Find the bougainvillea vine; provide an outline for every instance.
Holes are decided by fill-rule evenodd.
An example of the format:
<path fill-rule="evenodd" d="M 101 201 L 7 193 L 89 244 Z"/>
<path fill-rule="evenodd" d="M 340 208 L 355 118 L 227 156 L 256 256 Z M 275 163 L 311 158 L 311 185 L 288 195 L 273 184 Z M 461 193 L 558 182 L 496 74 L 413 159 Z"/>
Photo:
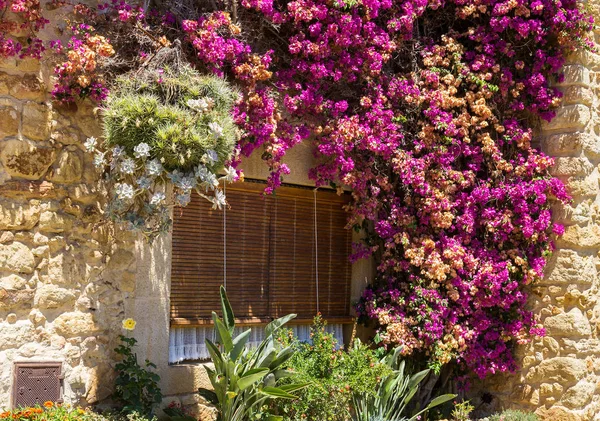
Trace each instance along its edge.
<path fill-rule="evenodd" d="M 353 190 L 350 224 L 367 228 L 371 235 L 355 247 L 354 259 L 377 253 L 379 278 L 365 292 L 357 308 L 362 319 L 376 322 L 378 342 L 385 347 L 401 345 L 404 355 L 425 354 L 434 367 L 454 359 L 480 376 L 514 370 L 513 346 L 545 333 L 525 306 L 527 297 L 524 287 L 542 276 L 553 233 L 561 234 L 562 227 L 551 222 L 550 201 L 568 201 L 564 186 L 547 172 L 553 160 L 531 146 L 532 130 L 527 124 L 533 117 L 550 120 L 561 94 L 549 84 L 559 76 L 565 52 L 583 40 L 590 25 L 573 1 L 483 0 L 342 1 L 304 0 L 281 3 L 268 0 L 243 0 L 249 15 L 268 21 L 279 56 L 268 50 L 258 53 L 241 37 L 227 14 L 219 13 L 183 23 L 200 60 L 236 78 L 246 87 L 236 115 L 246 134 L 240 145 L 245 155 L 260 147 L 273 172 L 269 189 L 276 187 L 287 168 L 281 161 L 286 151 L 305 138 L 313 139 L 319 164 L 310 174 L 320 184 L 344 184 Z"/>

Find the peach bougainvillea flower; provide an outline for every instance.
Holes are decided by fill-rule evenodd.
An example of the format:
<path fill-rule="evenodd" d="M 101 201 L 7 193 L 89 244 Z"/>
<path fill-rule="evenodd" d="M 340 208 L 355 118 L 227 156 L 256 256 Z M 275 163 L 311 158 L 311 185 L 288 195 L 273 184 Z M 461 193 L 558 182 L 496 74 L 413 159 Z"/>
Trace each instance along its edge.
<path fill-rule="evenodd" d="M 136 323 L 136 322 L 134 319 L 130 318 L 123 320 L 122 325 L 124 329 L 129 330 L 131 331 L 135 329 Z"/>

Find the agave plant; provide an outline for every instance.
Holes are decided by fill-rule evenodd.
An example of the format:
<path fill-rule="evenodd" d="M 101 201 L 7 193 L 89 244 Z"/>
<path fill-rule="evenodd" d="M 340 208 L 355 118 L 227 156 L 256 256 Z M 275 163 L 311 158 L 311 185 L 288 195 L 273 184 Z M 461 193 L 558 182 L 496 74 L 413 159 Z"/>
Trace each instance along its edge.
<path fill-rule="evenodd" d="M 424 370 L 412 375 L 405 373 L 405 362 L 399 359 L 401 348 L 396 348 L 394 352 L 383 358 L 382 362 L 390 366 L 393 372 L 385 377 L 377 386 L 376 393 L 371 395 L 361 394 L 354 394 L 353 399 L 354 412 L 352 421 L 415 421 L 423 413 L 456 397 L 454 394 L 446 394 L 433 399 L 425 408 L 410 416 L 407 415 L 407 407 L 416 393 L 422 380 L 427 376 L 430 370 Z"/>
<path fill-rule="evenodd" d="M 214 390 L 201 388 L 198 392 L 218 409 L 218 421 L 244 421 L 252 418 L 273 398 L 295 399 L 293 392 L 306 387 L 308 383 L 278 385 L 278 380 L 291 374 L 285 369 L 285 364 L 293 354 L 293 347 L 278 349 L 275 345 L 275 333 L 286 323 L 297 315 L 291 314 L 271 322 L 265 329 L 265 337 L 258 347 L 251 349 L 245 347 L 252 331 L 249 329 L 234 338 L 235 317 L 224 289 L 222 285 L 220 290 L 223 319 L 219 318 L 214 311 L 212 315 L 217 335 L 217 344 L 205 339 L 215 369 L 206 368 L 210 380 Z M 266 418 L 270 421 L 282 421 L 282 417 L 270 415 Z"/>

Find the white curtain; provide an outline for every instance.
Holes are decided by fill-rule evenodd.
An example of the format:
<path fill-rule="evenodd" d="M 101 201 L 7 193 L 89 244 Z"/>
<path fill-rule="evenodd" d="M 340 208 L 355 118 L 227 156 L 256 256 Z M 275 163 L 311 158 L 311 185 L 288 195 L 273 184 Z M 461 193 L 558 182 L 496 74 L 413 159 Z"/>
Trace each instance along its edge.
<path fill-rule="evenodd" d="M 194 327 L 186 327 L 172 326 L 170 330 L 169 359 L 169 363 L 173 364 L 191 360 L 203 360 L 211 358 L 205 344 L 205 339 L 208 338 L 214 341 L 215 337 L 214 329 L 212 326 Z M 310 337 L 310 325 L 286 325 L 301 342 L 311 342 Z M 260 326 L 253 326 L 248 343 L 248 347 L 257 347 L 264 338 L 264 328 Z M 326 331 L 332 334 L 336 340 L 339 347 L 343 346 L 343 324 L 330 324 L 325 327 Z M 233 335 L 236 336 L 249 328 L 246 327 L 236 327 Z"/>

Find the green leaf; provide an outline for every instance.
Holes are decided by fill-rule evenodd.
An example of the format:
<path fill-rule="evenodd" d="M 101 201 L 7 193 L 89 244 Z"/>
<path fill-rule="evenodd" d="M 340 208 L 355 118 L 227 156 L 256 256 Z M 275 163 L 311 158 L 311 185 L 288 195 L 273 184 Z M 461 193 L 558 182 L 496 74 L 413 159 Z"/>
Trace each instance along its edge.
<path fill-rule="evenodd" d="M 218 405 L 218 398 L 215 392 L 211 390 L 203 388 L 200 388 L 198 391 L 199 395 L 203 397 L 205 399 L 210 403 L 214 405 Z"/>
<path fill-rule="evenodd" d="M 232 336 L 235 325 L 235 319 L 234 314 L 226 293 L 224 286 L 221 286 L 220 289 L 221 303 L 224 323 L 226 327 L 229 331 Z"/>
<path fill-rule="evenodd" d="M 245 389 L 262 380 L 269 372 L 269 368 L 258 368 L 247 371 L 244 375 L 240 377 L 237 383 L 240 390 L 245 390 Z"/>
<path fill-rule="evenodd" d="M 298 315 L 294 314 L 289 314 L 285 316 L 284 316 L 269 323 L 265 328 L 265 336 L 269 336 L 276 332 L 276 331 L 291 320 L 295 318 Z"/>
<path fill-rule="evenodd" d="M 229 353 L 232 351 L 233 347 L 232 335 L 231 334 L 221 319 L 218 318 L 215 312 L 213 312 L 213 319 L 218 335 L 220 339 L 220 343 L 224 346 L 225 352 Z"/>
<path fill-rule="evenodd" d="M 230 356 L 232 360 L 237 361 L 239 357 L 242 353 L 251 333 L 251 328 L 242 333 L 237 336 L 233 341 L 233 348 L 231 352 Z"/>
<path fill-rule="evenodd" d="M 274 387 L 266 387 L 261 390 L 261 393 L 270 397 L 275 398 L 291 399 L 295 399 L 298 397 L 290 394 L 280 388 Z"/>
<path fill-rule="evenodd" d="M 279 389 L 289 393 L 289 392 L 293 392 L 307 387 L 312 384 L 311 382 L 307 382 L 305 383 L 300 383 L 288 384 L 280 386 Z"/>
<path fill-rule="evenodd" d="M 283 421 L 283 416 L 278 416 L 270 415 L 267 417 L 267 421 Z"/>

